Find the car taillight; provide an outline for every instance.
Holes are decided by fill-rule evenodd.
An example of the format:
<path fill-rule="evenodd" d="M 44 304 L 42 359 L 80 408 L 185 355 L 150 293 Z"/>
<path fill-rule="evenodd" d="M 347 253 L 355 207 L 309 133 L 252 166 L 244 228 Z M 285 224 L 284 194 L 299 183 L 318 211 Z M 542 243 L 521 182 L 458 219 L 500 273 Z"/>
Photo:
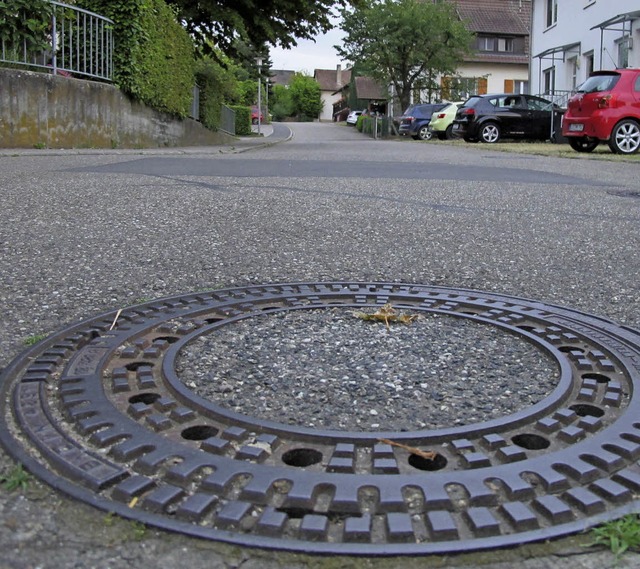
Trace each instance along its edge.
<path fill-rule="evenodd" d="M 445 113 L 441 113 L 436 116 L 438 117 L 436 118 L 441 119 L 445 118 Z"/>
<path fill-rule="evenodd" d="M 465 108 L 464 110 L 463 108 L 461 114 L 467 116 L 471 116 L 475 115 L 475 109 L 473 108 Z"/>
<path fill-rule="evenodd" d="M 607 108 L 613 106 L 612 104 L 612 100 L 613 98 L 611 94 L 609 94 L 598 99 L 598 108 L 601 109 Z"/>

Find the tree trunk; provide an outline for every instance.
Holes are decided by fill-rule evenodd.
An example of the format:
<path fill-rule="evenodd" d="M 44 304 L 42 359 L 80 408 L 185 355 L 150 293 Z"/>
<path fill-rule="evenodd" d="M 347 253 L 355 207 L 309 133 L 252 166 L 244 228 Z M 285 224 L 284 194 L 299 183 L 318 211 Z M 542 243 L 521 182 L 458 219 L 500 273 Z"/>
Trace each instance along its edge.
<path fill-rule="evenodd" d="M 411 90 L 408 88 L 404 88 L 398 93 L 398 97 L 401 105 L 401 111 L 404 112 L 408 108 L 410 104 L 410 100 Z"/>

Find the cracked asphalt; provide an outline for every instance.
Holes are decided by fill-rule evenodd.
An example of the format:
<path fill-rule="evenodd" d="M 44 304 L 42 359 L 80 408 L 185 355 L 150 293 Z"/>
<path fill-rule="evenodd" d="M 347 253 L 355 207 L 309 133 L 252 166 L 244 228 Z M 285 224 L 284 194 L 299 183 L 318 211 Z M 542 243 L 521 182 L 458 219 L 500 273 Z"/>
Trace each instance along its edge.
<path fill-rule="evenodd" d="M 0 307 L 0 366 L 6 366 L 34 336 L 46 335 L 88 317 L 155 298 L 218 287 L 275 282 L 346 280 L 412 282 L 493 291 L 568 307 L 601 316 L 633 328 L 640 328 L 638 280 L 640 269 L 640 163 L 605 161 L 578 155 L 572 159 L 497 152 L 484 145 L 370 139 L 343 125 L 296 124 L 275 126 L 271 137 L 241 141 L 236 146 L 134 151 L 0 151 Z M 401 559 L 381 559 L 309 556 L 235 547 L 144 528 L 72 500 L 32 478 L 25 489 L 12 491 L 0 485 L 0 569 L 133 568 L 298 568 L 477 567 L 539 569 L 640 567 L 640 554 L 627 554 L 619 560 L 603 549 L 584 547 L 592 538 L 586 535 L 494 552 Z M 7 478 L 16 465 L 6 451 L 0 451 L 0 471 Z"/>

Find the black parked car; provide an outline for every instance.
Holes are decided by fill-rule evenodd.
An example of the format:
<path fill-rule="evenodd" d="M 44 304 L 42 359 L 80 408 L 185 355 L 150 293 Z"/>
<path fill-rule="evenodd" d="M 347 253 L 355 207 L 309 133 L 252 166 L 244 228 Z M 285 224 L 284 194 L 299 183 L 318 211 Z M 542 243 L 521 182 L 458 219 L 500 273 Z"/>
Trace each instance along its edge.
<path fill-rule="evenodd" d="M 417 140 L 431 140 L 432 134 L 428 127 L 433 113 L 439 111 L 444 108 L 447 104 L 417 104 L 415 105 L 410 105 L 400 119 L 399 132 L 402 135 L 408 135 Z"/>
<path fill-rule="evenodd" d="M 469 142 L 497 143 L 501 138 L 513 138 L 546 140 L 555 137 L 555 132 L 560 133 L 562 111 L 558 106 L 547 100 L 537 96 L 516 94 L 494 94 L 492 95 L 476 95 L 469 98 L 457 112 L 453 123 L 452 134 Z M 552 112 L 554 116 L 553 129 L 551 121 Z"/>

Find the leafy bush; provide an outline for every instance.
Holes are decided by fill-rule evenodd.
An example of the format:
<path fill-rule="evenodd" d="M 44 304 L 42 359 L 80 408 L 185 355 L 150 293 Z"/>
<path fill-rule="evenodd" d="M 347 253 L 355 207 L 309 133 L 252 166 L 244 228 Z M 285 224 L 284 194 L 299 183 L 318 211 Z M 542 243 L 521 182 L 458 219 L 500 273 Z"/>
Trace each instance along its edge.
<path fill-rule="evenodd" d="M 289 89 L 292 106 L 292 112 L 302 120 L 306 119 L 311 120 L 318 117 L 322 109 L 323 105 L 320 86 L 316 80 L 309 76 L 298 73 L 296 73 L 291 80 L 289 85 Z"/>
<path fill-rule="evenodd" d="M 232 69 L 224 68 L 212 59 L 205 59 L 197 63 L 196 72 L 196 82 L 200 89 L 200 104 L 199 111 L 201 124 L 212 130 L 217 130 L 220 125 L 220 113 L 222 104 L 234 103 L 237 91 L 237 81 Z"/>
<path fill-rule="evenodd" d="M 275 121 L 281 121 L 293 115 L 293 107 L 289 90 L 283 85 L 276 84 L 272 86 L 271 94 L 269 98 L 270 111 Z"/>
<path fill-rule="evenodd" d="M 253 105 L 257 103 L 257 94 L 258 86 L 257 81 L 251 80 L 238 81 L 236 92 L 235 101 L 237 104 L 249 106 Z"/>
<path fill-rule="evenodd" d="M 273 120 L 277 122 L 282 121 L 290 116 L 289 109 L 285 104 L 281 103 L 276 103 L 271 105 L 269 110 L 270 110 Z"/>
<path fill-rule="evenodd" d="M 53 11 L 53 6 L 45 0 L 7 0 L 0 3 L 0 40 L 4 41 L 10 48 L 22 52 L 24 44 L 27 50 L 27 54 L 31 55 L 47 48 L 49 44 L 47 37 Z"/>
<path fill-rule="evenodd" d="M 4 42 L 10 53 L 12 52 L 18 58 L 22 59 L 24 46 L 26 47 L 27 57 L 29 58 L 46 50 L 49 44 L 47 35 L 54 6 L 45 0 L 6 0 L 0 3 L 0 39 Z M 5 54 L 6 59 L 10 59 L 10 54 Z"/>
<path fill-rule="evenodd" d="M 251 130 L 251 107 L 239 105 L 229 107 L 235 111 L 235 127 L 236 135 L 240 136 L 245 135 L 250 135 L 252 131 Z"/>
<path fill-rule="evenodd" d="M 191 105 L 195 68 L 194 45 L 189 35 L 178 22 L 174 10 L 161 0 L 81 0 L 82 7 L 108 17 L 114 21 L 114 81 L 121 89 L 137 99 L 158 109 L 183 117 L 187 116 Z"/>
<path fill-rule="evenodd" d="M 151 0 L 149 8 L 143 12 L 141 23 L 147 34 L 143 55 L 140 59 L 140 74 L 138 78 L 141 99 L 158 109 L 184 117 L 189 114 L 193 95 L 193 88 L 195 80 L 195 48 L 192 40 L 176 19 L 175 12 L 162 0 Z"/>

